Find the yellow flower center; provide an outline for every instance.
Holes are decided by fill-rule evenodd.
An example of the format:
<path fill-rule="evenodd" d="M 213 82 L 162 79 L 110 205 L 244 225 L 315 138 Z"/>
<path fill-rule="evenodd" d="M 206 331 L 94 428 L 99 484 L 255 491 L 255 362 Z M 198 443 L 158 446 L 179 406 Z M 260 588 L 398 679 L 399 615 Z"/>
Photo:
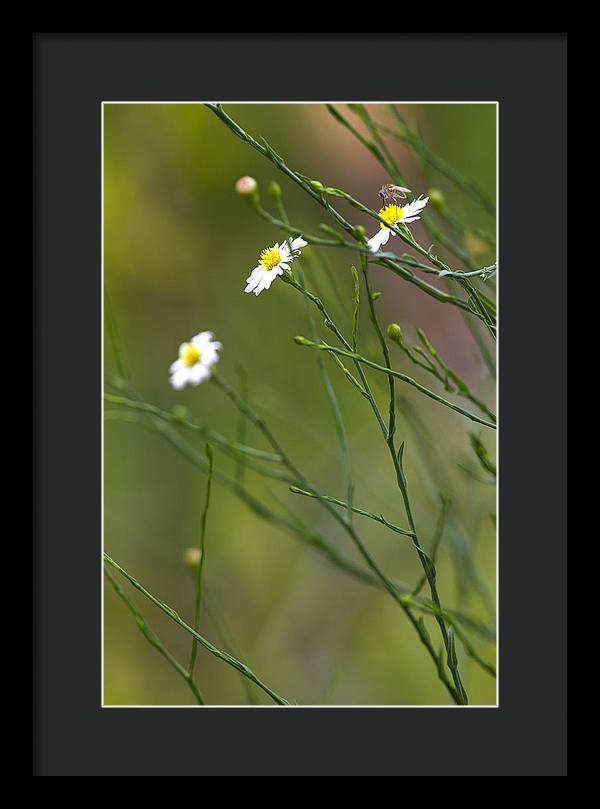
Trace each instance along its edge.
<path fill-rule="evenodd" d="M 280 251 L 277 247 L 273 246 L 262 251 L 259 262 L 264 269 L 270 271 L 282 261 L 282 256 Z"/>
<path fill-rule="evenodd" d="M 384 219 L 386 223 L 390 226 L 397 224 L 402 219 L 403 213 L 402 207 L 394 204 L 390 204 L 380 209 L 378 213 L 380 217 Z M 380 222 L 380 228 L 384 228 L 387 226 Z"/>
<path fill-rule="evenodd" d="M 195 365 L 200 360 L 201 352 L 191 343 L 186 343 L 181 347 L 179 356 L 186 366 L 190 367 Z"/>

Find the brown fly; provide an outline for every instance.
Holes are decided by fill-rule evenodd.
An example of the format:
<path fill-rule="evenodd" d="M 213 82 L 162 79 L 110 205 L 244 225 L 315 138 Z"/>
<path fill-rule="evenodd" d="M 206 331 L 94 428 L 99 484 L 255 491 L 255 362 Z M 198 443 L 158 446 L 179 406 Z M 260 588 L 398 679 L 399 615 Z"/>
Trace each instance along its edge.
<path fill-rule="evenodd" d="M 382 199 L 383 207 L 391 203 L 396 204 L 400 200 L 406 198 L 406 194 L 411 191 L 409 189 L 392 183 L 383 185 L 378 194 Z"/>

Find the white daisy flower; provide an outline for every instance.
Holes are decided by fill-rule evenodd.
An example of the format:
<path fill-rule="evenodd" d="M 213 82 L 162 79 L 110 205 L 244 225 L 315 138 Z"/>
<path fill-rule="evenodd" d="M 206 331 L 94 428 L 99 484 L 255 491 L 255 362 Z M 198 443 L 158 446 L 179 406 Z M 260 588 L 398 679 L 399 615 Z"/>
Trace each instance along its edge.
<path fill-rule="evenodd" d="M 221 342 L 214 341 L 212 332 L 206 331 L 200 333 L 187 342 L 181 344 L 179 348 L 179 358 L 170 367 L 170 380 L 172 387 L 178 390 L 183 388 L 187 384 L 197 385 L 210 377 L 210 368 L 219 361 L 218 351 L 222 346 Z"/>
<path fill-rule="evenodd" d="M 420 219 L 419 213 L 426 207 L 430 197 L 420 197 L 403 206 L 399 206 L 394 204 L 387 205 L 379 210 L 379 216 L 385 220 L 391 227 L 401 223 L 408 224 Z M 377 252 L 389 239 L 390 235 L 396 235 L 391 229 L 380 223 L 380 231 L 368 241 L 369 246 L 372 252 Z"/>
<path fill-rule="evenodd" d="M 284 242 L 280 246 L 277 242 L 274 246 L 262 251 L 258 265 L 247 279 L 247 285 L 244 291 L 248 293 L 252 292 L 257 296 L 265 289 L 269 289 L 274 279 L 285 271 L 290 269 L 289 265 L 300 253 L 301 248 L 305 247 L 307 243 L 302 237 L 298 237 L 293 240 Z"/>

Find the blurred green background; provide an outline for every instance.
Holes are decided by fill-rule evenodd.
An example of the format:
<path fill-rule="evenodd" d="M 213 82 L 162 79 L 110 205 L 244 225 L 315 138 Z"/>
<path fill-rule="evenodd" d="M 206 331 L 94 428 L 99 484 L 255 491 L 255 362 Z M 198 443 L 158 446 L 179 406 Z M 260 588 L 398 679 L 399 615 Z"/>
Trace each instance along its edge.
<path fill-rule="evenodd" d="M 224 345 L 219 371 L 237 386 L 239 366 L 247 372 L 250 398 L 300 468 L 328 495 L 344 498 L 334 423 L 311 350 L 294 345 L 293 335 L 308 333 L 303 298 L 280 280 L 258 297 L 243 294 L 246 276 L 256 266 L 259 252 L 282 237 L 233 192 L 236 179 L 247 174 L 257 178 L 264 206 L 275 212 L 266 190 L 271 179 L 279 181 L 292 224 L 314 234 L 326 214 L 272 165 L 236 137 L 202 105 L 105 104 L 104 109 L 104 281 L 117 326 L 119 342 L 134 385 L 147 400 L 167 410 L 183 403 L 195 418 L 234 438 L 239 416 L 211 382 L 176 393 L 170 388 L 168 370 L 181 342 L 209 328 Z M 305 705 L 448 704 L 449 698 L 408 620 L 388 596 L 345 575 L 289 534 L 254 515 L 236 496 L 215 484 L 208 521 L 206 583 L 218 622 L 204 614 L 200 631 L 221 647 L 220 622 L 241 658 L 288 700 Z M 139 424 L 120 420 L 115 408 L 107 407 L 104 441 L 104 545 L 107 552 L 191 624 L 193 617 L 193 578 L 183 562 L 184 549 L 197 543 L 206 479 L 161 436 Z M 495 487 L 476 480 L 465 468 L 482 477 L 468 438 L 477 426 L 398 382 L 400 405 L 398 435 L 406 440 L 405 462 L 418 529 L 426 547 L 435 529 L 441 491 L 453 500 L 438 563 L 438 582 L 443 605 L 462 609 L 494 627 L 496 595 Z M 390 179 L 372 156 L 320 104 L 224 105 L 227 112 L 254 136 L 261 135 L 295 168 L 378 208 L 377 190 Z M 108 705 L 193 705 L 192 692 L 136 629 L 135 621 L 107 583 L 104 604 L 104 702 Z M 382 295 L 377 304 L 383 325 L 397 320 L 412 344 L 416 327 L 423 328 L 444 359 L 494 409 L 495 387 L 458 309 L 440 304 L 382 268 L 372 265 L 372 281 Z M 495 197 L 496 105 L 399 105 L 403 115 L 437 153 Z M 405 526 L 406 522 L 387 451 L 369 406 L 326 360 L 350 434 L 356 486 L 355 503 Z M 286 484 L 247 473 L 248 488 L 276 512 L 288 506 L 351 558 L 357 558 L 347 536 L 315 502 L 289 493 Z M 496 226 L 471 200 L 434 172 L 420 165 L 406 146 L 390 141 L 390 146 L 416 196 L 432 187 L 443 189 L 450 209 L 473 229 Z M 410 542 L 367 519 L 355 518 L 363 538 L 389 575 L 415 585 L 423 572 Z M 325 254 L 342 294 L 338 298 L 315 260 L 310 279 L 348 332 L 352 289 L 350 266 L 357 256 L 345 250 L 330 250 Z M 209 704 L 246 704 L 246 689 L 234 670 L 200 650 L 196 672 Z M 189 636 L 122 582 L 166 645 L 186 664 L 189 654 Z M 496 704 L 496 682 L 458 648 L 463 677 L 472 704 Z M 434 378 L 421 376 L 396 346 L 391 346 L 393 364 L 442 394 Z M 370 323 L 362 311 L 361 344 L 364 353 L 376 355 Z M 117 367 L 106 333 L 105 380 L 111 386 Z M 495 663 L 495 646 L 472 635 L 473 644 L 485 660 Z M 373 220 L 340 205 L 350 220 L 374 234 Z M 369 378 L 385 410 L 385 378 L 374 373 Z M 410 227 L 420 243 L 431 244 L 420 222 Z M 216 467 L 230 473 L 233 462 L 217 451 Z M 495 259 L 475 240 L 481 267 Z M 493 457 L 495 436 L 484 428 L 480 435 Z M 390 118 L 384 106 L 369 105 L 370 113 L 384 121 Z M 261 436 L 249 428 L 246 442 L 266 449 Z M 269 705 L 268 697 L 254 688 L 254 701 Z M 194 434 L 182 433 L 202 451 L 204 445 Z M 431 636 L 440 637 L 428 620 Z"/>

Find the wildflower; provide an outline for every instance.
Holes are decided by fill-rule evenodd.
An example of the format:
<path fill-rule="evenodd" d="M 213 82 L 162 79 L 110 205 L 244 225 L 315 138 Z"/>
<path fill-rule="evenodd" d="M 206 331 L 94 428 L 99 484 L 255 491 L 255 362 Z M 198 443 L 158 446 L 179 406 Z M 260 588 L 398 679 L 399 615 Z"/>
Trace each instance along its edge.
<path fill-rule="evenodd" d="M 376 252 L 386 243 L 391 235 L 397 235 L 389 228 L 401 223 L 408 224 L 420 219 L 419 213 L 426 207 L 430 197 L 420 197 L 403 206 L 399 206 L 395 204 L 390 204 L 384 207 L 379 210 L 379 215 L 391 227 L 387 227 L 381 222 L 379 232 L 368 241 L 369 246 L 372 252 Z"/>
<path fill-rule="evenodd" d="M 244 291 L 248 293 L 253 292 L 257 296 L 265 289 L 269 289 L 274 279 L 284 271 L 290 269 L 289 265 L 300 253 L 301 248 L 305 247 L 307 243 L 302 237 L 298 237 L 291 241 L 283 242 L 280 246 L 277 242 L 274 246 L 262 251 L 258 265 L 247 279 L 247 285 Z"/>
<path fill-rule="evenodd" d="M 222 343 L 213 340 L 213 333 L 209 331 L 204 331 L 192 338 L 190 342 L 182 343 L 179 349 L 179 359 L 170 366 L 171 376 L 170 380 L 172 387 L 178 390 L 189 384 L 197 385 L 210 377 L 210 367 L 219 361 L 218 350 L 222 348 Z"/>

